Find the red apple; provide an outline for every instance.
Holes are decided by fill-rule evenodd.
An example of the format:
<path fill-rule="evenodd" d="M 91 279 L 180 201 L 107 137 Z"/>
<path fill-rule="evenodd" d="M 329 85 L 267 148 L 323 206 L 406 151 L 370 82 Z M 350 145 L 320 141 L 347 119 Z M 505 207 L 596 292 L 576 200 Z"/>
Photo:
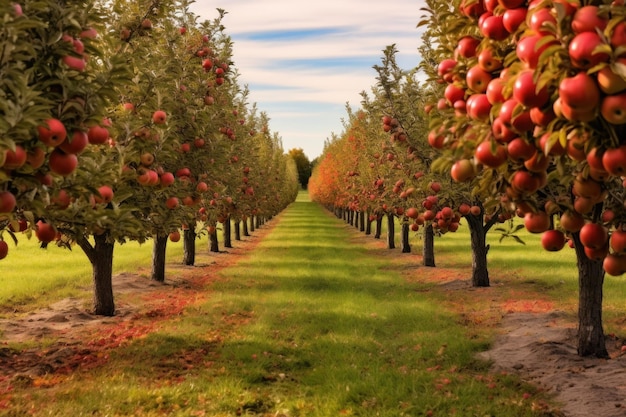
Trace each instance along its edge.
<path fill-rule="evenodd" d="M 106 204 L 110 203 L 113 199 L 114 197 L 114 193 L 111 187 L 107 185 L 104 185 L 98 188 L 98 196 L 94 196 L 97 203 L 102 203 Z"/>
<path fill-rule="evenodd" d="M 42 125 L 38 126 L 39 140 L 48 146 L 53 147 L 59 146 L 66 139 L 67 135 L 65 127 L 61 121 L 57 119 L 52 118 L 45 121 Z"/>
<path fill-rule="evenodd" d="M 70 55 L 67 55 L 62 58 L 63 63 L 69 68 L 73 70 L 81 72 L 85 70 L 86 64 L 86 62 L 84 58 L 75 57 Z"/>
<path fill-rule="evenodd" d="M 523 105 L 527 107 L 540 107 L 547 103 L 549 97 L 547 87 L 543 86 L 541 90 L 537 91 L 537 85 L 534 78 L 534 71 L 530 70 L 526 70 L 519 73 L 513 87 L 513 98 L 514 98 Z"/>
<path fill-rule="evenodd" d="M 454 163 L 451 169 L 450 174 L 453 180 L 457 182 L 463 182 L 467 181 L 475 176 L 475 169 L 473 164 L 470 160 L 466 159 L 461 159 Z"/>
<path fill-rule="evenodd" d="M 476 38 L 471 36 L 463 36 L 458 42 L 457 46 L 457 50 L 460 55 L 465 58 L 473 58 L 476 54 L 476 49 L 481 42 Z"/>
<path fill-rule="evenodd" d="M 44 220 L 39 220 L 36 224 L 35 234 L 39 241 L 47 243 L 52 241 L 56 238 L 57 234 L 56 228 L 52 225 L 43 221 Z"/>
<path fill-rule="evenodd" d="M 49 167 L 52 172 L 62 176 L 67 176 L 71 174 L 75 170 L 78 165 L 78 160 L 76 154 L 68 154 L 64 152 L 59 149 L 55 149 L 54 151 L 50 153 L 49 160 Z"/>
<path fill-rule="evenodd" d="M 608 238 L 609 238 L 607 229 L 600 224 L 591 222 L 585 224 L 581 229 L 579 233 L 580 240 L 582 244 L 586 247 L 593 249 L 600 249 L 606 247 L 608 242 Z"/>
<path fill-rule="evenodd" d="M 26 163 L 28 163 L 33 169 L 37 169 L 41 167 L 45 163 L 46 155 L 45 151 L 40 147 L 33 147 L 27 154 L 27 159 Z"/>
<path fill-rule="evenodd" d="M 574 76 L 564 78 L 559 85 L 559 96 L 562 103 L 576 110 L 590 110 L 598 107 L 600 103 L 600 91 L 594 79 L 584 71 L 580 71 Z"/>
<path fill-rule="evenodd" d="M 167 116 L 165 112 L 161 110 L 158 110 L 153 113 L 152 117 L 153 123 L 158 124 L 162 124 L 166 122 Z"/>
<path fill-rule="evenodd" d="M 493 79 L 490 73 L 484 70 L 480 66 L 476 65 L 468 70 L 466 77 L 466 81 L 469 88 L 475 92 L 480 93 L 486 92 L 488 84 Z"/>
<path fill-rule="evenodd" d="M 102 144 L 106 143 L 109 138 L 109 132 L 107 128 L 102 126 L 94 125 L 88 129 L 87 135 L 89 143 L 94 145 L 98 144 Z"/>
<path fill-rule="evenodd" d="M 604 43 L 599 34 L 595 32 L 583 32 L 576 35 L 569 44 L 568 48 L 570 60 L 574 67 L 582 69 L 589 69 L 597 65 L 602 62 L 609 62 L 609 54 L 603 51 L 596 51 L 597 48 Z"/>
<path fill-rule="evenodd" d="M 600 112 L 603 118 L 608 122 L 615 125 L 619 125 L 626 124 L 626 92 L 618 94 L 605 96 L 602 100 Z"/>
<path fill-rule="evenodd" d="M 575 33 L 590 32 L 596 32 L 596 30 L 603 31 L 606 27 L 608 22 L 606 18 L 598 16 L 599 6 L 592 5 L 588 5 L 582 7 L 575 12 L 571 25 L 572 29 Z"/>
<path fill-rule="evenodd" d="M 477 161 L 482 164 L 491 168 L 496 168 L 502 165 L 506 161 L 507 157 L 506 146 L 495 142 L 487 141 L 482 141 L 477 147 L 475 151 L 475 156 Z"/>
<path fill-rule="evenodd" d="M 170 172 L 164 172 L 164 173 L 160 175 L 160 182 L 161 186 L 166 187 L 171 185 L 175 182 L 175 178 L 173 174 Z"/>
<path fill-rule="evenodd" d="M 490 15 L 485 18 L 479 25 L 481 32 L 486 38 L 491 39 L 497 41 L 501 41 L 505 39 L 509 36 L 509 31 L 505 28 L 502 15 Z"/>
<path fill-rule="evenodd" d="M 0 240 L 0 260 L 5 258 L 7 257 L 9 248 L 8 245 L 5 240 Z"/>
<path fill-rule="evenodd" d="M 170 240 L 170 241 L 175 243 L 180 241 L 181 237 L 180 232 L 178 231 L 172 231 L 168 236 Z"/>
<path fill-rule="evenodd" d="M 27 159 L 27 154 L 23 147 L 19 145 L 15 145 L 15 151 L 11 150 L 6 150 L 3 168 L 9 170 L 13 169 L 17 169 L 21 167 L 26 163 Z"/>
<path fill-rule="evenodd" d="M 531 11 L 528 17 L 528 27 L 534 31 L 535 33 L 542 34 L 550 33 L 553 29 L 556 24 L 556 19 L 549 8 L 545 7 L 536 8 Z"/>
<path fill-rule="evenodd" d="M 527 13 L 527 9 L 524 7 L 518 7 L 520 8 L 508 9 L 503 13 L 503 23 L 506 30 L 511 34 L 517 31 L 517 30 L 526 19 Z"/>
<path fill-rule="evenodd" d="M 10 213 L 15 209 L 17 202 L 14 194 L 9 191 L 0 191 L 0 213 Z"/>
<path fill-rule="evenodd" d="M 546 212 L 542 211 L 532 212 L 532 211 L 525 214 L 524 219 L 524 224 L 526 229 L 531 233 L 542 233 L 550 229 L 550 217 Z"/>
<path fill-rule="evenodd" d="M 626 176 L 626 145 L 622 145 L 616 148 L 608 148 L 604 153 L 602 159 L 602 163 L 605 169 L 609 174 L 617 176 Z M 626 108 L 621 111 L 626 112 Z"/>
<path fill-rule="evenodd" d="M 72 137 L 59 145 L 60 149 L 67 153 L 76 154 L 80 154 L 86 147 L 89 143 L 88 135 L 84 131 L 76 130 L 72 135 Z"/>
<path fill-rule="evenodd" d="M 548 230 L 544 232 L 541 238 L 541 243 L 544 249 L 548 251 L 560 251 L 565 245 L 565 236 L 562 231 L 556 230 Z"/>

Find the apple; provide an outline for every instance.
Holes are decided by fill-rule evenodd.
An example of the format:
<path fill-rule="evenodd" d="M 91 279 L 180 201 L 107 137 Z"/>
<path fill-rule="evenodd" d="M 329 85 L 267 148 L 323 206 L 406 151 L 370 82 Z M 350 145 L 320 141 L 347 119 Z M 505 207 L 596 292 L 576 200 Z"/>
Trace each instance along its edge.
<path fill-rule="evenodd" d="M 570 60 L 573 66 L 580 69 L 589 69 L 597 65 L 602 62 L 609 62 L 609 54 L 605 52 L 596 50 L 599 46 L 604 44 L 604 42 L 599 34 L 595 32 L 583 32 L 576 35 L 570 42 L 568 48 Z"/>
<path fill-rule="evenodd" d="M 608 122 L 615 125 L 619 125 L 626 124 L 626 92 L 618 94 L 605 96 L 602 100 L 600 112 L 603 118 Z"/>
<path fill-rule="evenodd" d="M 39 136 L 39 140 L 48 146 L 53 147 L 59 146 L 66 139 L 67 135 L 66 129 L 62 122 L 57 119 L 52 118 L 47 120 L 41 125 L 37 127 L 38 132 Z"/>
<path fill-rule="evenodd" d="M 484 48 L 478 55 L 478 66 L 482 69 L 487 72 L 492 72 L 502 68 L 502 61 L 494 56 L 494 51 L 490 48 Z"/>
<path fill-rule="evenodd" d="M 171 197 L 170 197 L 166 200 L 165 204 L 167 208 L 172 210 L 178 207 L 179 205 L 179 200 L 177 197 L 173 196 Z"/>
<path fill-rule="evenodd" d="M 527 22 L 529 28 L 538 34 L 542 34 L 550 33 L 556 25 L 556 19 L 552 13 L 551 9 L 545 7 L 541 7 L 532 10 L 528 16 Z"/>
<path fill-rule="evenodd" d="M 13 3 L 13 9 L 15 16 L 19 16 L 18 17 L 23 15 L 23 11 L 21 5 L 17 3 Z"/>
<path fill-rule="evenodd" d="M 606 27 L 608 22 L 606 18 L 598 16 L 599 6 L 591 5 L 580 7 L 575 13 L 571 25 L 573 31 L 577 34 L 584 32 L 596 32 L 596 30 L 603 31 Z"/>
<path fill-rule="evenodd" d="M 505 81 L 500 78 L 493 78 L 489 83 L 487 87 L 486 94 L 489 101 L 493 106 L 498 103 L 502 103 L 506 100 L 503 95 L 503 89 L 505 85 Z"/>
<path fill-rule="evenodd" d="M 141 28 L 145 29 L 147 30 L 152 29 L 152 23 L 150 19 L 146 18 L 142 20 L 141 24 Z"/>
<path fill-rule="evenodd" d="M 507 155 L 506 146 L 498 143 L 487 140 L 480 143 L 475 150 L 475 156 L 477 161 L 482 164 L 491 168 L 496 168 L 502 165 L 507 160 Z"/>
<path fill-rule="evenodd" d="M 135 110 L 135 108 L 134 104 L 127 102 L 125 104 L 124 102 L 122 106 L 125 111 L 127 111 L 131 112 Z"/>
<path fill-rule="evenodd" d="M 62 176 L 67 176 L 71 174 L 75 170 L 78 165 L 78 157 L 74 154 L 70 154 L 66 153 L 59 149 L 55 149 L 54 151 L 50 153 L 49 160 L 49 167 L 52 172 Z"/>
<path fill-rule="evenodd" d="M 524 167 L 528 170 L 532 172 L 540 173 L 546 171 L 550 163 L 551 157 L 547 156 L 541 151 L 537 150 L 532 157 L 524 162 Z"/>
<path fill-rule="evenodd" d="M 489 120 L 490 113 L 492 106 L 488 99 L 486 94 L 474 94 L 468 99 L 469 107 L 467 112 L 470 117 L 475 120 L 485 121 L 485 122 Z"/>
<path fill-rule="evenodd" d="M 438 182 L 432 182 L 430 185 L 430 189 L 435 193 L 436 193 L 440 192 L 442 187 L 440 183 Z"/>
<path fill-rule="evenodd" d="M 144 152 L 140 157 L 140 162 L 143 166 L 148 167 L 149 167 L 154 163 L 155 159 L 155 158 L 153 154 L 149 152 Z"/>
<path fill-rule="evenodd" d="M 491 39 L 497 41 L 501 41 L 505 39 L 509 36 L 509 31 L 505 27 L 503 23 L 503 15 L 490 15 L 485 18 L 479 25 L 481 32 L 486 38 Z"/>
<path fill-rule="evenodd" d="M 560 251 L 564 247 L 566 241 L 565 236 L 562 231 L 556 230 L 548 230 L 543 233 L 541 239 L 541 243 L 544 249 L 548 251 Z"/>
<path fill-rule="evenodd" d="M 581 229 L 579 233 L 580 240 L 582 244 L 586 247 L 593 249 L 599 249 L 603 248 L 607 246 L 609 237 L 608 232 L 606 228 L 600 224 L 592 222 L 588 222 Z"/>
<path fill-rule="evenodd" d="M 526 19 L 527 13 L 527 8 L 523 7 L 519 7 L 512 9 L 508 9 L 504 12 L 503 17 L 503 24 L 506 30 L 511 34 L 515 33 L 522 24 Z"/>
<path fill-rule="evenodd" d="M 484 6 L 482 1 L 463 0 L 460 5 L 460 11 L 466 16 L 472 18 L 476 18 L 481 15 L 485 11 Z M 469 1 L 469 5 L 467 4 Z"/>
<path fill-rule="evenodd" d="M 15 209 L 17 202 L 14 194 L 9 191 L 0 191 L 0 213 L 10 213 Z"/>
<path fill-rule="evenodd" d="M 168 236 L 171 242 L 175 243 L 180 241 L 181 237 L 180 232 L 178 231 L 172 231 Z"/>
<path fill-rule="evenodd" d="M 455 162 L 450 170 L 450 174 L 453 180 L 457 182 L 463 182 L 467 181 L 475 176 L 475 169 L 473 164 L 470 160 L 466 159 L 462 159 Z"/>
<path fill-rule="evenodd" d="M 71 138 L 62 142 L 59 146 L 60 149 L 67 153 L 76 154 L 80 154 L 86 147 L 89 143 L 88 135 L 84 131 L 77 130 L 73 133 Z"/>
<path fill-rule="evenodd" d="M 160 182 L 161 186 L 166 187 L 171 185 L 175 182 L 175 178 L 172 172 L 164 172 L 164 173 L 160 175 Z"/>
<path fill-rule="evenodd" d="M 518 42 L 516 46 L 516 51 L 517 55 L 522 62 L 525 63 L 528 68 L 532 69 L 536 69 L 541 54 L 549 47 L 557 44 L 556 40 L 548 41 L 543 40 L 543 36 L 539 34 L 524 35 Z"/>
<path fill-rule="evenodd" d="M 616 148 L 607 148 L 602 157 L 602 163 L 605 169 L 609 174 L 617 176 L 626 176 L 626 145 L 622 145 Z M 622 110 L 626 112 L 626 108 Z"/>
<path fill-rule="evenodd" d="M 98 33 L 95 28 L 90 27 L 85 29 L 80 33 L 79 37 L 83 39 L 95 39 L 98 37 Z"/>
<path fill-rule="evenodd" d="M 626 21 L 621 21 L 614 26 L 610 38 L 610 44 L 612 48 L 616 49 L 625 45 L 626 45 Z M 623 51 L 621 55 L 625 54 Z"/>
<path fill-rule="evenodd" d="M 550 216 L 546 212 L 542 211 L 533 212 L 527 212 L 524 216 L 524 225 L 527 230 L 531 233 L 543 233 L 550 229 Z"/>
<path fill-rule="evenodd" d="M 96 201 L 96 202 L 101 203 L 107 204 L 111 202 L 112 201 L 114 197 L 114 193 L 111 187 L 107 185 L 102 186 L 98 188 L 98 193 L 99 195 L 95 197 Z"/>
<path fill-rule="evenodd" d="M 537 91 L 537 85 L 534 78 L 534 71 L 530 70 L 524 70 L 518 74 L 513 87 L 513 98 L 514 98 L 523 105 L 527 107 L 540 107 L 547 103 L 549 97 L 547 88 L 545 85 L 541 90 Z"/>
<path fill-rule="evenodd" d="M 466 80 L 468 87 L 475 92 L 480 93 L 486 92 L 488 84 L 493 79 L 490 73 L 484 70 L 480 66 L 476 65 L 473 66 L 467 71 Z"/>
<path fill-rule="evenodd" d="M 0 240 L 0 260 L 5 258 L 7 257 L 9 248 L 8 245 L 5 240 Z"/>
<path fill-rule="evenodd" d="M 534 107 L 530 109 L 529 113 L 531 121 L 536 125 L 543 127 L 547 127 L 550 122 L 556 118 L 556 114 L 554 112 L 552 106 L 551 106 L 546 109 L 538 107 Z"/>
<path fill-rule="evenodd" d="M 622 254 L 608 254 L 603 261 L 603 268 L 608 275 L 614 276 L 618 276 L 623 275 L 626 271 L 626 255 Z"/>
<path fill-rule="evenodd" d="M 613 64 L 603 67 L 597 74 L 597 82 L 602 92 L 609 95 L 619 93 L 626 90 L 626 80 L 617 72 L 626 73 L 626 60 L 623 57 Z M 618 66 L 622 67 L 619 69 L 616 67 Z"/>
<path fill-rule="evenodd" d="M 109 132 L 107 128 L 102 126 L 95 125 L 88 128 L 87 136 L 89 143 L 94 145 L 106 143 L 109 138 Z"/>
<path fill-rule="evenodd" d="M 70 55 L 69 55 L 62 57 L 62 62 L 68 67 L 73 70 L 81 72 L 85 70 L 86 64 L 86 62 L 84 58 L 75 57 Z"/>
<path fill-rule="evenodd" d="M 462 88 L 454 84 L 449 84 L 444 91 L 444 96 L 447 101 L 449 105 L 454 105 L 455 101 L 463 100 L 465 96 L 465 90 Z"/>
<path fill-rule="evenodd" d="M 600 103 L 600 91 L 594 78 L 582 70 L 575 75 L 570 77 L 566 77 L 559 83 L 559 96 L 562 103 L 576 110 L 588 110 L 597 108 Z"/>
<path fill-rule="evenodd" d="M 626 253 L 626 231 L 619 228 L 611 232 L 609 243 L 611 249 L 616 253 Z"/>
<path fill-rule="evenodd" d="M 437 71 L 439 76 L 445 81 L 449 83 L 453 81 L 453 68 L 457 65 L 457 61 L 453 59 L 448 58 L 443 60 L 438 64 Z"/>
<path fill-rule="evenodd" d="M 6 150 L 4 163 L 3 168 L 9 170 L 13 169 L 17 169 L 21 167 L 26 163 L 27 159 L 27 154 L 23 147 L 17 144 L 14 151 L 10 149 Z"/>
<path fill-rule="evenodd" d="M 492 132 L 497 142 L 503 143 L 507 143 L 517 137 L 517 134 L 504 124 L 504 123 L 500 117 L 496 117 L 492 123 Z"/>
<path fill-rule="evenodd" d="M 520 137 L 517 137 L 509 142 L 507 147 L 508 157 L 513 161 L 518 163 L 522 163 L 528 160 L 534 156 L 536 149 L 533 144 L 528 142 L 524 139 Z"/>
<path fill-rule="evenodd" d="M 57 232 L 56 228 L 52 225 L 43 221 L 44 220 L 39 220 L 36 224 L 35 234 L 39 241 L 45 243 L 53 241 L 57 237 Z"/>
<path fill-rule="evenodd" d="M 559 156 L 565 155 L 565 149 L 562 145 L 560 141 L 560 136 L 557 131 L 556 134 L 547 132 L 540 137 L 538 145 L 539 147 L 546 155 Z"/>
<path fill-rule="evenodd" d="M 584 217 L 578 212 L 570 210 L 567 210 L 561 215 L 560 220 L 560 225 L 564 230 L 568 232 L 573 233 L 579 232 L 585 223 Z"/>
<path fill-rule="evenodd" d="M 471 58 L 476 56 L 476 50 L 479 44 L 480 44 L 480 40 L 474 37 L 470 36 L 463 36 L 458 42 L 456 52 L 457 50 L 459 55 L 465 58 Z"/>
<path fill-rule="evenodd" d="M 43 166 L 45 162 L 46 154 L 44 150 L 40 147 L 33 147 L 27 154 L 27 158 L 26 163 L 30 165 L 33 169 L 37 169 Z"/>
<path fill-rule="evenodd" d="M 158 110 L 153 113 L 152 118 L 153 123 L 158 124 L 162 124 L 166 122 L 167 115 L 166 114 L 163 110 Z"/>
<path fill-rule="evenodd" d="M 540 174 L 531 172 L 523 169 L 520 169 L 514 173 L 511 182 L 512 187 L 517 191 L 521 193 L 526 193 L 530 194 L 534 193 L 541 187 L 542 181 Z"/>

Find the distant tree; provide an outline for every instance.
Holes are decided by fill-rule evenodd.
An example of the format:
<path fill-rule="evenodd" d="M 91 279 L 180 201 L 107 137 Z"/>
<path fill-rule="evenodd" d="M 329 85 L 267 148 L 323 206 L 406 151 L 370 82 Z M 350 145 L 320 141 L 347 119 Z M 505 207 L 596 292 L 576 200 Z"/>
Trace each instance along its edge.
<path fill-rule="evenodd" d="M 304 152 L 302 148 L 296 148 L 289 150 L 289 154 L 295 162 L 297 168 L 299 181 L 303 189 L 307 189 L 309 179 L 311 175 L 312 167 L 310 161 Z"/>

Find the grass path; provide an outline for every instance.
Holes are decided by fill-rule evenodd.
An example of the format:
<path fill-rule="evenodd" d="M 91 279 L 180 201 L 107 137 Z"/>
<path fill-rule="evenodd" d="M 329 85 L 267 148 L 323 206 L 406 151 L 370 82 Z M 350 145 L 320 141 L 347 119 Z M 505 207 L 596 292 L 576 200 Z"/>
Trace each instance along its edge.
<path fill-rule="evenodd" d="M 423 285 L 404 279 L 390 259 L 380 256 L 375 248 L 355 242 L 357 233 L 302 196 L 269 225 L 273 228 L 250 254 L 220 272 L 220 278 L 207 288 L 208 295 L 179 315 L 161 323 L 156 331 L 108 352 L 106 365 L 78 372 L 46 389 L 29 386 L 15 389 L 11 397 L 11 407 L 0 411 L 0 415 L 145 416 L 234 416 L 238 415 L 295 416 L 531 416 L 553 416 L 543 394 L 509 375 L 488 373 L 488 364 L 475 360 L 475 354 L 488 346 L 491 332 L 463 322 L 458 315 L 445 308 L 444 298 L 430 292 Z"/>

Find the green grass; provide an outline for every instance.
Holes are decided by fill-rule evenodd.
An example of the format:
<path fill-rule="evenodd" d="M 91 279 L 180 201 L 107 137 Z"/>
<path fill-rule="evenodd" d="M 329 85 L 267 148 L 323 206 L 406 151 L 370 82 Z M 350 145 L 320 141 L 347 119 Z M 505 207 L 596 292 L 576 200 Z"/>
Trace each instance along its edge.
<path fill-rule="evenodd" d="M 446 310 L 437 296 L 417 290 L 372 249 L 354 244 L 345 226 L 302 197 L 277 219 L 278 224 L 246 259 L 220 272 L 223 278 L 212 285 L 209 300 L 188 309 L 186 314 L 162 325 L 159 331 L 113 352 L 107 367 L 74 374 L 69 380 L 49 390 L 18 389 L 13 393 L 16 406 L 9 415 L 21 415 L 31 411 L 33 415 L 114 416 L 208 415 L 213 416 L 257 415 L 276 416 L 419 416 L 426 415 L 445 416 L 546 416 L 537 405 L 543 403 L 542 393 L 511 376 L 489 374 L 488 364 L 475 359 L 475 354 L 489 346 L 490 334 L 461 325 L 455 312 Z"/>
<path fill-rule="evenodd" d="M 24 235 L 18 235 L 19 243 L 15 247 L 11 241 L 9 256 L 0 262 L 0 311 L 11 311 L 16 309 L 29 310 L 65 297 L 91 297 L 92 269 L 87 257 L 79 247 L 75 246 L 70 250 L 51 245 L 46 249 L 41 249 L 36 238 L 27 239 Z M 150 268 L 152 252 L 152 241 L 141 245 L 135 242 L 130 242 L 123 245 L 116 245 L 114 255 L 114 274 L 125 272 L 136 272 L 138 268 Z M 182 260 L 183 247 L 182 241 L 176 243 L 168 242 L 167 256 L 169 262 L 178 262 Z"/>

